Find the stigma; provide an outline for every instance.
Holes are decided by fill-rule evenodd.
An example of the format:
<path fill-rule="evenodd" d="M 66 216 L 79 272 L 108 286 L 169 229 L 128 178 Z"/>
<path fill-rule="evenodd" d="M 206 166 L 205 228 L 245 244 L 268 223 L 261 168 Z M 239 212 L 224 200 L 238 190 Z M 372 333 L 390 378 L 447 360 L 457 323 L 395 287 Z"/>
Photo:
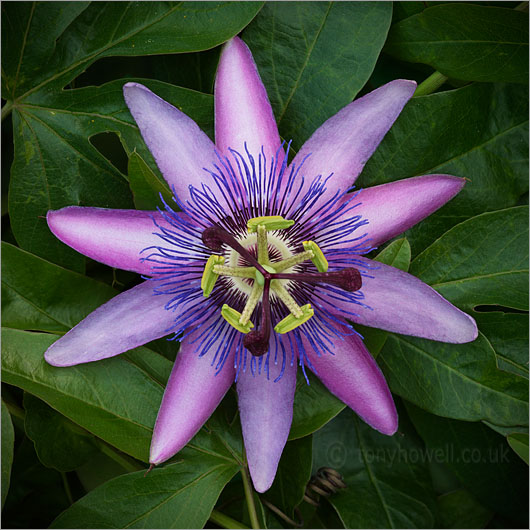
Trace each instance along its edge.
<path fill-rule="evenodd" d="M 239 286 L 245 286 L 246 301 L 241 312 L 225 303 L 221 308 L 221 315 L 233 328 L 244 334 L 243 345 L 252 355 L 259 357 L 267 353 L 272 330 L 279 334 L 285 334 L 301 326 L 313 317 L 314 311 L 309 300 L 300 306 L 287 287 L 293 284 L 328 284 L 349 292 L 358 291 L 362 285 L 361 274 L 356 268 L 350 267 L 329 273 L 328 263 L 322 251 L 314 241 L 304 241 L 299 252 L 291 252 L 275 234 L 292 227 L 296 222 L 276 215 L 255 217 L 248 220 L 247 229 L 250 241 L 255 241 L 253 253 L 245 242 L 238 239 L 222 227 L 215 225 L 204 229 L 201 238 L 206 247 L 214 252 L 207 260 L 201 280 L 201 288 L 204 296 L 209 298 L 220 276 L 239 280 Z M 288 313 L 276 323 L 272 322 L 271 299 L 282 306 L 281 313 Z M 296 266 L 305 262 L 312 262 L 317 272 L 308 271 L 296 272 Z M 251 320 L 255 311 L 259 316 L 254 324 Z M 224 254 L 227 250 L 230 256 L 228 263 Z M 260 312 L 255 310 L 261 302 Z M 276 316 L 281 311 L 273 311 Z"/>

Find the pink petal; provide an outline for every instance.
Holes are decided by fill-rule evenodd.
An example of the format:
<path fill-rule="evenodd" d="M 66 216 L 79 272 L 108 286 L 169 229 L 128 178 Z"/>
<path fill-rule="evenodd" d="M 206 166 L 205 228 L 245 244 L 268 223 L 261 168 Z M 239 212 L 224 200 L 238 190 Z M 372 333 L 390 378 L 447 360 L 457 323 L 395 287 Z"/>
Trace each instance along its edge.
<path fill-rule="evenodd" d="M 228 147 L 245 154 L 245 142 L 250 153 L 257 160 L 262 147 L 268 162 L 275 155 L 281 143 L 274 115 L 265 89 L 250 51 L 241 39 L 236 37 L 225 44 L 218 67 L 215 88 L 215 132 L 216 144 L 222 153 L 228 155 Z"/>
<path fill-rule="evenodd" d="M 235 377 L 234 362 L 234 350 L 230 354 L 221 370 L 216 376 L 216 365 L 212 366 L 212 360 L 215 353 L 222 347 L 224 336 L 212 345 L 208 353 L 200 358 L 197 352 L 197 340 L 200 336 L 200 332 L 195 332 L 183 340 L 164 394 L 156 422 L 150 450 L 150 462 L 157 465 L 173 456 L 189 442 L 214 411 L 233 382 Z"/>
<path fill-rule="evenodd" d="M 360 215 L 370 223 L 360 229 L 367 232 L 371 245 L 376 246 L 407 230 L 423 219 L 430 215 L 454 197 L 463 187 L 466 179 L 447 175 L 428 175 L 405 179 L 369 188 L 363 189 L 355 200 L 361 203 L 352 213 Z M 345 214 L 351 216 L 352 212 Z M 335 247 L 341 247 L 340 243 Z"/>
<path fill-rule="evenodd" d="M 336 340 L 333 346 L 334 355 L 324 354 L 320 357 L 315 354 L 309 356 L 316 373 L 320 379 L 329 390 L 359 415 L 370 426 L 387 435 L 391 435 L 396 432 L 398 425 L 398 417 L 392 396 L 382 373 L 377 364 L 357 335 L 350 335 L 341 340 Z M 310 351 L 310 346 L 305 342 L 306 351 Z"/>
<path fill-rule="evenodd" d="M 204 168 L 210 168 L 217 161 L 214 144 L 192 119 L 156 95 L 144 86 L 137 83 L 126 83 L 123 89 L 126 102 L 140 130 L 146 144 L 153 155 L 160 170 L 165 179 L 181 200 L 189 199 L 189 186 L 192 185 L 198 188 L 202 182 L 210 182 L 210 178 Z"/>
<path fill-rule="evenodd" d="M 155 224 L 154 220 L 162 226 L 170 227 L 159 212 L 132 210 L 117 210 L 97 208 L 73 206 L 54 211 L 48 211 L 47 220 L 50 229 L 57 238 L 77 251 L 108 266 L 131 271 L 150 276 L 152 263 L 148 261 L 142 262 L 141 257 L 147 257 L 146 253 L 141 254 L 142 249 L 155 245 L 163 245 L 163 240 L 154 234 L 160 231 Z"/>
<path fill-rule="evenodd" d="M 325 178 L 334 173 L 327 184 L 327 190 L 320 200 L 320 204 L 335 194 L 339 188 L 343 193 L 352 186 L 364 166 L 394 122 L 407 102 L 413 95 L 416 85 L 415 81 L 395 80 L 352 102 L 320 126 L 304 144 L 293 160 L 293 164 L 300 164 L 306 156 L 310 155 L 303 165 L 301 172 L 306 178 L 306 188 L 315 176 L 321 175 Z"/>
<path fill-rule="evenodd" d="M 247 362 L 246 372 L 240 371 L 237 382 L 238 400 L 244 441 L 250 473 L 255 489 L 259 492 L 263 492 L 269 489 L 274 480 L 279 461 L 289 433 L 293 415 L 293 406 L 296 383 L 296 363 L 291 367 L 288 358 L 283 376 L 279 381 L 273 382 L 280 373 L 281 363 L 274 365 L 271 355 L 269 380 L 264 373 L 253 375 Z"/>
<path fill-rule="evenodd" d="M 70 366 L 100 360 L 114 356 L 166 335 L 174 320 L 185 307 L 179 307 L 179 311 L 169 311 L 163 308 L 169 296 L 153 295 L 153 282 L 147 281 L 115 297 L 94 311 L 61 338 L 51 345 L 45 354 L 45 361 L 54 366 Z"/>
<path fill-rule="evenodd" d="M 474 319 L 454 306 L 421 280 L 403 271 L 359 256 L 354 256 L 369 268 L 369 273 L 373 278 L 363 276 L 362 292 L 364 296 L 363 302 L 373 309 L 370 309 L 335 299 L 330 300 L 326 307 L 331 311 L 355 311 L 359 316 L 346 316 L 354 322 L 367 326 L 379 328 L 397 333 L 421 337 L 442 342 L 455 343 L 466 343 L 476 339 L 478 332 Z"/>

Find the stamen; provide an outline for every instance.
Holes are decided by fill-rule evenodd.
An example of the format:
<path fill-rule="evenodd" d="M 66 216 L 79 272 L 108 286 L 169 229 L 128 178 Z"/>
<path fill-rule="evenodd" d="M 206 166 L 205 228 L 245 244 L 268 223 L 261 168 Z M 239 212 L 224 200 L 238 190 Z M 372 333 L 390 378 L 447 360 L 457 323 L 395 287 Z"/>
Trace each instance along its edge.
<path fill-rule="evenodd" d="M 280 334 L 283 334 L 293 330 L 306 322 L 314 315 L 314 311 L 311 307 L 311 304 L 306 304 L 300 308 L 302 313 L 300 317 L 297 317 L 291 314 L 286 317 L 275 326 L 274 331 Z"/>
<path fill-rule="evenodd" d="M 257 217 L 250 219 L 247 223 L 247 228 L 249 233 L 253 233 L 257 231 L 257 228 L 261 225 L 265 226 L 267 231 L 271 231 L 285 229 L 290 227 L 296 222 L 293 220 L 286 220 L 281 216 L 278 215 L 274 216 L 263 216 Z"/>
<path fill-rule="evenodd" d="M 362 278 L 360 272 L 354 268 L 346 268 L 339 271 L 320 273 L 302 273 L 298 274 L 284 273 L 278 273 L 273 275 L 274 279 L 284 279 L 297 281 L 301 281 L 313 284 L 324 283 L 334 285 L 346 291 L 351 292 L 359 290 L 362 285 Z"/>
<path fill-rule="evenodd" d="M 225 259 L 224 257 L 216 255 L 212 255 L 208 258 L 201 280 L 201 288 L 203 292 L 204 297 L 209 297 L 213 289 L 218 278 L 219 274 L 215 272 L 215 265 L 224 263 Z"/>
<path fill-rule="evenodd" d="M 323 253 L 316 243 L 312 241 L 304 241 L 303 244 L 305 251 L 312 251 L 314 255 L 311 260 L 314 264 L 319 272 L 324 273 L 328 271 L 329 266 L 327 261 Z"/>
<path fill-rule="evenodd" d="M 223 276 L 235 277 L 244 278 L 255 279 L 255 273 L 256 271 L 254 267 L 232 267 L 221 265 L 214 265 L 213 271 L 217 274 Z"/>
<path fill-rule="evenodd" d="M 281 283 L 281 282 L 277 280 L 273 280 L 271 283 L 271 287 L 273 291 L 280 299 L 294 316 L 298 318 L 302 317 L 303 313 L 302 310 L 291 295 Z"/>
<path fill-rule="evenodd" d="M 257 244 L 258 262 L 262 264 L 267 264 L 269 260 L 268 251 L 267 230 L 264 224 L 260 224 L 257 228 Z"/>
<path fill-rule="evenodd" d="M 237 330 L 247 335 L 254 326 L 252 322 L 248 321 L 244 324 L 241 323 L 242 315 L 236 310 L 232 308 L 226 304 L 224 304 L 221 310 L 221 313 L 224 319 Z"/>
<path fill-rule="evenodd" d="M 271 263 L 271 265 L 275 271 L 275 273 L 279 273 L 307 260 L 311 260 L 314 256 L 313 250 L 308 250 L 301 253 L 292 256 L 279 262 Z"/>
<path fill-rule="evenodd" d="M 253 311 L 260 299 L 263 292 L 264 286 L 255 281 L 251 292 L 239 320 L 239 324 L 245 325 L 249 321 Z M 261 274 L 258 271 L 257 274 Z"/>
<path fill-rule="evenodd" d="M 264 287 L 262 301 L 262 312 L 260 326 L 260 330 L 254 330 L 244 336 L 243 343 L 246 349 L 250 351 L 252 355 L 259 357 L 268 352 L 271 328 L 270 299 L 269 301 L 270 282 L 270 278 L 267 278 Z"/>

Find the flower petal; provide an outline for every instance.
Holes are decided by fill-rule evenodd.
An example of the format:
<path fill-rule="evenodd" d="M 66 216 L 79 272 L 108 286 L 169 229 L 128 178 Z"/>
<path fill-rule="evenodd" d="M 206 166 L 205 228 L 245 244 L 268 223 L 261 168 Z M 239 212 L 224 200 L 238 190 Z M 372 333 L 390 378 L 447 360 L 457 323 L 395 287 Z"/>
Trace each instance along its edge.
<path fill-rule="evenodd" d="M 281 363 L 274 365 L 271 358 L 269 380 L 264 373 L 253 375 L 248 364 L 246 371 L 239 373 L 237 383 L 238 397 L 242 428 L 249 469 L 255 489 L 259 492 L 263 492 L 269 489 L 274 479 L 279 461 L 289 433 L 293 415 L 293 406 L 296 383 L 296 364 L 290 365 L 287 360 L 284 375 L 279 381 L 274 382 L 280 371 Z"/>
<path fill-rule="evenodd" d="M 203 182 L 212 181 L 203 167 L 210 168 L 217 161 L 214 144 L 192 119 L 179 110 L 156 95 L 143 85 L 136 83 L 126 83 L 123 88 L 125 100 L 140 130 L 145 143 L 153 155 L 160 170 L 165 179 L 181 200 L 189 199 L 189 185 L 198 188 Z"/>
<path fill-rule="evenodd" d="M 382 373 L 377 364 L 358 336 L 354 334 L 335 341 L 333 347 L 334 355 L 324 354 L 320 357 L 310 354 L 310 360 L 317 375 L 327 388 L 335 395 L 358 414 L 370 426 L 387 435 L 391 435 L 396 432 L 398 425 L 398 418 L 394 402 L 390 391 Z M 345 327 L 344 332 L 352 332 Z M 306 347 L 306 351 L 310 351 L 310 347 Z"/>
<path fill-rule="evenodd" d="M 161 238 L 154 234 L 159 231 L 154 221 L 165 227 L 170 227 L 159 212 L 132 210 L 117 210 L 109 209 L 71 206 L 55 211 L 49 211 L 47 215 L 48 226 L 55 236 L 69 246 L 88 257 L 112 267 L 131 271 L 150 276 L 152 263 L 140 260 L 148 254 L 141 254 L 142 250 L 148 247 L 162 244 Z"/>
<path fill-rule="evenodd" d="M 153 282 L 147 281 L 115 297 L 94 311 L 62 337 L 50 346 L 45 354 L 45 359 L 50 365 L 65 367 L 108 358 L 129 350 L 166 335 L 174 320 L 185 307 L 179 307 L 177 311 L 167 311 L 164 306 L 169 297 L 163 295 L 153 296 Z"/>
<path fill-rule="evenodd" d="M 241 153 L 245 153 L 245 142 L 250 153 L 257 159 L 262 147 L 268 162 L 275 155 L 281 143 L 274 115 L 265 89 L 250 51 L 244 42 L 236 37 L 226 43 L 223 49 L 218 67 L 215 85 L 215 133 L 216 145 L 223 154 L 228 155 L 228 148 L 233 148 Z"/>
<path fill-rule="evenodd" d="M 150 452 L 150 463 L 158 464 L 167 460 L 183 448 L 193 437 L 214 411 L 233 382 L 235 377 L 233 357 L 235 351 L 231 352 L 220 372 L 216 376 L 216 367 L 212 365 L 212 357 L 216 351 L 220 349 L 225 338 L 221 338 L 212 345 L 208 353 L 200 357 L 197 352 L 197 340 L 200 332 L 195 332 L 183 340 L 164 394 L 154 429 Z"/>
<path fill-rule="evenodd" d="M 447 175 L 437 174 L 405 179 L 369 188 L 363 189 L 355 200 L 362 203 L 353 212 L 361 215 L 370 223 L 365 227 L 371 245 L 376 246 L 407 230 L 423 219 L 427 217 L 454 197 L 463 188 L 466 179 Z"/>
<path fill-rule="evenodd" d="M 327 302 L 328 310 L 333 311 L 355 312 L 359 316 L 352 316 L 342 312 L 342 315 L 359 324 L 379 328 L 397 333 L 421 337 L 442 342 L 455 343 L 466 343 L 476 339 L 478 332 L 474 319 L 454 306 L 429 286 L 417 278 L 396 268 L 379 263 L 360 256 L 354 256 L 369 269 L 369 273 L 373 278 L 363 276 L 362 292 L 364 296 L 363 302 L 372 309 L 338 300 L 335 296 Z"/>
<path fill-rule="evenodd" d="M 343 193 L 352 186 L 364 166 L 394 122 L 407 102 L 413 95 L 416 85 L 415 81 L 395 80 L 354 101 L 345 107 L 319 127 L 301 148 L 294 159 L 293 164 L 300 164 L 306 156 L 310 155 L 303 165 L 301 172 L 306 178 L 306 188 L 315 176 L 321 175 L 325 178 L 333 174 L 326 186 L 327 190 L 319 200 L 321 205 L 340 189 Z"/>

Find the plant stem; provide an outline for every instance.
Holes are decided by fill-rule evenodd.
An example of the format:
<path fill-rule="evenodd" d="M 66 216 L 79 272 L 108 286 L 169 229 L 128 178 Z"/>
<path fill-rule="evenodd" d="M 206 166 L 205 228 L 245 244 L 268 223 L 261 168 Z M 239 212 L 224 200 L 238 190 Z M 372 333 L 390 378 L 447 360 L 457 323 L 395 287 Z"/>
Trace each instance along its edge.
<path fill-rule="evenodd" d="M 414 97 L 426 95 L 430 94 L 436 91 L 436 90 L 449 78 L 437 71 L 432 74 L 419 85 L 414 93 Z"/>
<path fill-rule="evenodd" d="M 528 1 L 524 1 L 517 5 L 514 9 L 515 10 L 521 11 L 528 12 L 529 4 L 529 2 Z"/>
<path fill-rule="evenodd" d="M 25 420 L 25 410 L 20 407 L 17 405 L 9 401 L 3 401 L 6 406 L 8 410 L 11 415 L 20 419 L 23 421 Z"/>
<path fill-rule="evenodd" d="M 213 510 L 209 517 L 210 521 L 219 525 L 220 527 L 228 529 L 248 529 L 248 527 L 244 525 L 240 522 L 216 510 Z"/>
<path fill-rule="evenodd" d="M 248 468 L 245 466 L 241 471 L 243 482 L 245 495 L 247 503 L 248 510 L 251 522 L 251 527 L 254 529 L 259 529 L 260 527 L 253 495 L 253 490 L 248 472 Z"/>
<path fill-rule="evenodd" d="M 3 121 L 10 113 L 12 109 L 13 105 L 14 104 L 10 101 L 6 101 L 6 103 L 3 108 L 2 106 L 1 113 L 1 121 Z"/>

